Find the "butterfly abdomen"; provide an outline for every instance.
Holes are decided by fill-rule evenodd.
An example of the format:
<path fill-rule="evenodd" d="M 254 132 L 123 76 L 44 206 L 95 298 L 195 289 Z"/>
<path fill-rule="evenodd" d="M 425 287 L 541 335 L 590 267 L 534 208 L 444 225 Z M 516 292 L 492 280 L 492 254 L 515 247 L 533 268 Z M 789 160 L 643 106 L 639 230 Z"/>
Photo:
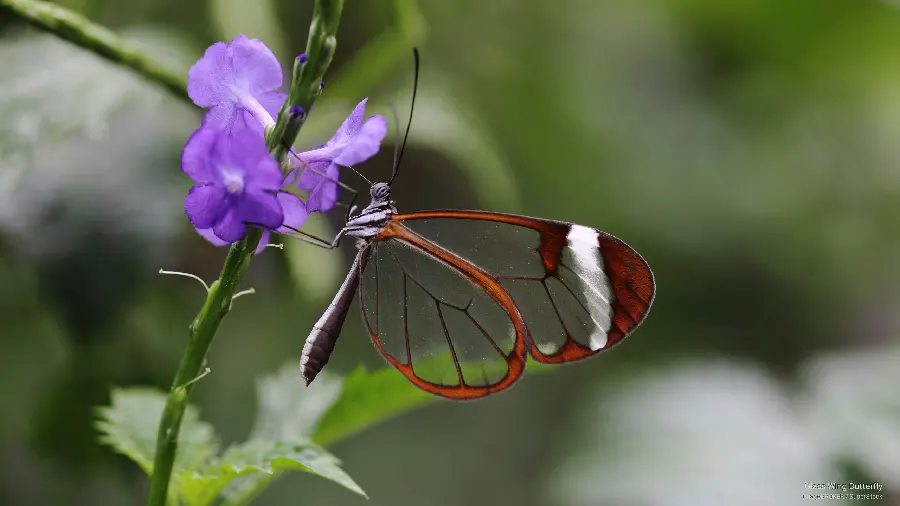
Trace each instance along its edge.
<path fill-rule="evenodd" d="M 348 274 L 331 303 L 310 333 L 304 345 L 301 356 L 301 372 L 308 386 L 327 363 L 333 351 L 354 296 L 359 284 L 360 274 L 365 266 L 370 252 L 369 248 L 363 247 L 358 253 Z"/>

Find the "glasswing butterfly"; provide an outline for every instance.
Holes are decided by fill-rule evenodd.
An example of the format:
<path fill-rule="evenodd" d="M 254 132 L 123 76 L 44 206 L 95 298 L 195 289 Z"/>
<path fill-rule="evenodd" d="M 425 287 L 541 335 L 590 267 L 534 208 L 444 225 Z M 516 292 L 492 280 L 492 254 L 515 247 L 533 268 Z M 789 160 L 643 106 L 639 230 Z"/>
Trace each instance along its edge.
<path fill-rule="evenodd" d="M 538 362 L 555 364 L 581 360 L 608 350 L 634 331 L 646 317 L 655 296 L 655 279 L 649 266 L 636 251 L 619 239 L 594 228 L 558 221 L 492 212 L 445 210 L 400 214 L 393 204 L 390 185 L 396 176 L 409 133 L 413 108 L 390 181 L 371 184 L 369 205 L 355 215 L 351 200 L 345 225 L 332 242 L 309 241 L 335 249 L 343 236 L 355 238 L 358 251 L 342 286 L 305 341 L 301 359 L 302 374 L 309 385 L 329 360 L 355 293 L 359 294 L 364 326 L 381 355 L 418 388 L 454 400 L 474 399 L 507 389 L 523 375 L 528 354 Z M 415 64 L 414 105 L 418 79 L 419 57 L 414 49 Z"/>

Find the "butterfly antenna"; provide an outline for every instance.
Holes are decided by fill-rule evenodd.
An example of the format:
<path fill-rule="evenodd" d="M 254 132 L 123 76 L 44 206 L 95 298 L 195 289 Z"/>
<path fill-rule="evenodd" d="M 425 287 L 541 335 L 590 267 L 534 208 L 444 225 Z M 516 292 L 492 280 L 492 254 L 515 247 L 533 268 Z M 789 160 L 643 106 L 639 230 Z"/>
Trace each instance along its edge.
<path fill-rule="evenodd" d="M 365 176 L 354 168 L 354 167 L 351 166 L 347 168 L 349 168 L 368 183 L 370 187 L 371 186 L 373 185 L 372 181 L 371 181 Z"/>
<path fill-rule="evenodd" d="M 408 123 L 400 149 L 395 162 L 391 178 L 388 184 L 391 184 L 397 175 L 402 158 L 407 142 L 412 120 L 418 85 L 420 61 L 418 49 L 414 47 L 413 49 L 414 65 L 414 83 Z"/>
<path fill-rule="evenodd" d="M 394 148 L 393 164 L 392 167 L 397 167 L 400 144 L 399 118 L 395 104 L 392 102 L 390 105 L 393 121 L 395 132 L 397 139 Z"/>

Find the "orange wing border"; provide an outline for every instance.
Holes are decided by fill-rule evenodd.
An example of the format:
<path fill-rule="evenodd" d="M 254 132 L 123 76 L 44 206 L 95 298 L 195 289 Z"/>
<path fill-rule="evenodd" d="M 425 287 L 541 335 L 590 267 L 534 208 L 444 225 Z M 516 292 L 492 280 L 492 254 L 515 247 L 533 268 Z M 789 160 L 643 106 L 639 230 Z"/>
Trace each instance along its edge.
<path fill-rule="evenodd" d="M 452 386 L 439 384 L 420 378 L 415 374 L 411 363 L 403 363 L 388 353 L 379 339 L 377 329 L 372 329 L 365 314 L 364 298 L 360 292 L 360 304 L 365 325 L 369 331 L 373 342 L 383 357 L 417 387 L 430 393 L 454 400 L 471 400 L 483 397 L 509 388 L 523 375 L 527 359 L 529 346 L 532 340 L 524 320 L 512 298 L 504 287 L 490 274 L 467 260 L 440 246 L 422 237 L 403 225 L 396 219 L 387 224 L 373 242 L 394 239 L 402 241 L 429 255 L 433 256 L 452 268 L 481 288 L 508 314 L 514 327 L 516 335 L 511 353 L 505 357 L 507 372 L 505 376 L 494 384 L 482 386 L 467 385 L 461 376 L 459 385 Z M 459 369 L 458 360 L 454 354 L 452 358 Z M 360 291 L 364 288 L 361 282 Z"/>
<path fill-rule="evenodd" d="M 529 352 L 536 361 L 544 363 L 565 363 L 585 359 L 610 349 L 636 330 L 646 318 L 654 300 L 656 291 L 655 277 L 649 265 L 638 252 L 622 240 L 603 231 L 592 229 L 597 232 L 598 242 L 596 246 L 602 256 L 616 301 L 613 307 L 612 328 L 608 331 L 608 345 L 595 351 L 579 343 L 569 335 L 560 349 L 550 355 L 542 353 L 527 333 Z M 568 244 L 569 233 L 575 225 L 567 222 L 510 214 L 479 211 L 447 210 L 436 210 L 393 215 L 391 221 L 379 237 L 402 237 L 411 234 L 424 246 L 425 251 L 439 249 L 465 266 L 477 270 L 480 278 L 491 280 L 509 297 L 496 278 L 464 259 L 422 238 L 400 223 L 411 220 L 440 218 L 491 221 L 526 227 L 536 231 L 541 235 L 538 250 L 547 276 L 557 277 L 564 249 Z M 497 300 L 506 310 L 510 307 L 519 313 L 513 300 L 502 302 Z M 474 281 L 483 287 L 480 281 Z"/>

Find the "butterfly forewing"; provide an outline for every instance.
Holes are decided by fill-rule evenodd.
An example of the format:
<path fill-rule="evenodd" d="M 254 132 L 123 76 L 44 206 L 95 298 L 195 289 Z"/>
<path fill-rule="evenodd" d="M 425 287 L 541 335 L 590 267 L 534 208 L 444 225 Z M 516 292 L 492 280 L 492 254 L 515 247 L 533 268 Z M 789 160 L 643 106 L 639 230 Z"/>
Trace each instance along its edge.
<path fill-rule="evenodd" d="M 394 216 L 393 220 L 398 221 L 425 239 L 481 267 L 506 290 L 524 319 L 533 342 L 529 343 L 531 355 L 540 362 L 566 362 L 588 357 L 610 348 L 637 327 L 646 315 L 654 297 L 654 280 L 648 265 L 632 248 L 614 237 L 592 228 L 560 222 L 503 214 L 461 211 L 433 211 Z"/>
<path fill-rule="evenodd" d="M 524 326 L 509 298 L 498 297 L 490 292 L 503 292 L 498 283 L 489 279 L 487 273 L 467 265 L 460 259 L 448 261 L 401 237 L 377 239 L 369 245 L 370 255 L 360 283 L 360 297 L 364 321 L 377 347 L 386 359 L 419 387 L 436 394 L 454 398 L 476 398 L 507 387 L 520 376 L 524 366 L 527 339 Z"/>

